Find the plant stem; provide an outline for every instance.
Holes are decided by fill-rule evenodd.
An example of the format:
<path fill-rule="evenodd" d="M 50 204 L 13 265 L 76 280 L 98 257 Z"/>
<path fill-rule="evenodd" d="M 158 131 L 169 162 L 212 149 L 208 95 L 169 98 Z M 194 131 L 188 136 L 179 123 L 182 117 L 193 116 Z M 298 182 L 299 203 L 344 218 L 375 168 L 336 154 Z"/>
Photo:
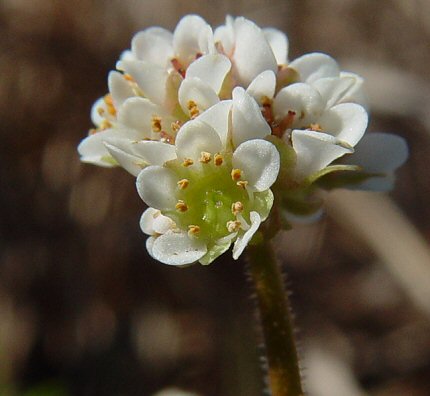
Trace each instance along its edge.
<path fill-rule="evenodd" d="M 272 396 L 303 396 L 297 352 L 295 344 L 289 303 L 281 272 L 269 241 L 264 240 L 260 243 L 249 247 L 247 253 L 250 266 L 251 277 L 255 287 L 268 364 L 268 376 Z"/>

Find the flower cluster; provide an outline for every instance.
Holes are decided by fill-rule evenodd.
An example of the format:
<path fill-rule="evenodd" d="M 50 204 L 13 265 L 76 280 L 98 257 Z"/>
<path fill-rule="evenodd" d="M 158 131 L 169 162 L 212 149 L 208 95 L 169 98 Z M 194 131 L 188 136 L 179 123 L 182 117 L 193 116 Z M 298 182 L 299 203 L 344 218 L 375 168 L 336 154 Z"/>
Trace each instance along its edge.
<path fill-rule="evenodd" d="M 173 33 L 156 26 L 135 34 L 130 49 L 124 52 L 108 79 L 109 93 L 94 104 L 91 114 L 95 127 L 78 147 L 82 161 L 108 167 L 119 165 L 135 176 L 139 195 L 149 207 L 141 217 L 141 229 L 148 235 L 147 250 L 154 258 L 166 264 L 183 266 L 197 261 L 207 265 L 233 245 L 233 256 L 236 260 L 256 233 L 262 222 L 271 216 L 266 226 L 272 232 L 288 225 L 287 221 L 314 218 L 320 211 L 322 203 L 315 192 L 321 188 L 345 187 L 388 191 L 393 185 L 395 169 L 407 159 L 407 147 L 403 139 L 390 134 L 376 133 L 364 135 L 368 121 L 362 78 L 355 74 L 341 71 L 335 59 L 321 53 L 309 53 L 292 61 L 288 61 L 288 41 L 286 35 L 274 28 L 262 29 L 243 17 L 233 18 L 228 16 L 225 24 L 213 30 L 200 16 L 190 15 L 182 18 Z"/>

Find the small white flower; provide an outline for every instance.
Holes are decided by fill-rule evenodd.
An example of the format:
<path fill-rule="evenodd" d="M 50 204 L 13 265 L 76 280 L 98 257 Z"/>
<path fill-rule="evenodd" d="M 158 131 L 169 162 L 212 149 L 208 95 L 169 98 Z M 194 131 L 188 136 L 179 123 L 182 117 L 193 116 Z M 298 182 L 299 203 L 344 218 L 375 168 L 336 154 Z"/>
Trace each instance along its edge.
<path fill-rule="evenodd" d="M 361 139 L 367 126 L 368 118 L 366 110 L 360 105 L 353 103 L 343 103 L 328 107 L 329 96 L 323 97 L 319 91 L 311 85 L 303 83 L 295 83 L 281 89 L 273 101 L 272 112 L 272 128 L 275 134 L 290 140 L 297 156 L 295 173 L 299 180 L 309 176 L 321 170 L 338 158 L 342 156 L 353 152 L 353 148 Z"/>
<path fill-rule="evenodd" d="M 175 225 L 164 232 L 155 234 L 152 219 L 144 214 L 141 224 L 143 230 L 153 238 L 148 243 L 148 249 L 153 257 L 166 264 L 183 266 L 199 260 L 203 264 L 208 264 L 225 251 L 234 241 L 233 258 L 238 258 L 257 230 L 261 222 L 267 218 L 273 202 L 273 197 L 270 188 L 277 178 L 280 164 L 279 154 L 274 145 L 262 139 L 252 139 L 241 142 L 233 152 L 229 149 L 232 145 L 228 127 L 228 118 L 232 105 L 231 101 L 224 101 L 214 106 L 199 117 L 186 123 L 178 133 L 175 145 L 177 158 L 160 166 L 149 166 L 140 173 L 136 182 L 139 195 L 151 208 L 151 213 L 157 209 Z"/>
<path fill-rule="evenodd" d="M 227 16 L 225 25 L 221 26 L 215 30 L 214 36 L 220 50 L 232 60 L 234 68 L 234 77 L 236 81 L 236 85 L 240 85 L 247 87 L 255 77 L 264 71 L 269 70 L 276 72 L 279 64 L 286 63 L 287 59 L 288 45 L 288 41 L 284 33 L 272 28 L 263 30 L 251 21 L 242 17 L 234 18 Z"/>

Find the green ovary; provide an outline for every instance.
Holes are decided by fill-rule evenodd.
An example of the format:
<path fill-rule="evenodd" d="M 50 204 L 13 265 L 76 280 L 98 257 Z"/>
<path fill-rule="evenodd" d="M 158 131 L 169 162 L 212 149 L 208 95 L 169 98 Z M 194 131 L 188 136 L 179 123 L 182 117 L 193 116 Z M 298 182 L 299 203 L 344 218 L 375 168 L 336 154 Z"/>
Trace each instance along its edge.
<path fill-rule="evenodd" d="M 232 210 L 233 203 L 240 202 L 243 206 L 242 215 L 249 223 L 249 213 L 254 210 L 260 212 L 265 205 L 266 192 L 260 193 L 254 193 L 254 199 L 251 201 L 247 191 L 243 188 L 237 185 L 237 181 L 233 180 L 231 174 L 232 169 L 231 159 L 224 155 L 224 163 L 218 167 L 211 161 L 205 164 L 197 163 L 185 168 L 179 160 L 172 161 L 168 166 L 177 174 L 179 180 L 187 179 L 189 183 L 186 188 L 182 189 L 178 187 L 176 197 L 178 201 L 183 201 L 188 209 L 182 212 L 177 210 L 169 211 L 165 213 L 174 220 L 178 228 L 188 232 L 190 226 L 196 226 L 200 229 L 193 236 L 205 242 L 209 248 L 218 240 L 232 233 L 227 228 L 228 221 L 235 221 L 236 217 Z"/>

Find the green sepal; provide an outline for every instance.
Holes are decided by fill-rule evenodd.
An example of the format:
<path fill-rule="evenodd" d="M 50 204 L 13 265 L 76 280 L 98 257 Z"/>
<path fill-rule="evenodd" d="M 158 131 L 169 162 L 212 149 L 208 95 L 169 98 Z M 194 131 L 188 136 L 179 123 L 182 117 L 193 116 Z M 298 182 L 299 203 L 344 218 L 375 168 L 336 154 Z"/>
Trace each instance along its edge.
<path fill-rule="evenodd" d="M 211 247 L 209 248 L 207 252 L 199 261 L 202 265 L 208 265 L 212 263 L 212 262 L 226 251 L 228 250 L 231 244 L 231 242 L 226 242 L 228 243 L 220 244 L 216 244 L 216 243 Z"/>
<path fill-rule="evenodd" d="M 101 161 L 102 161 L 110 165 L 111 166 L 118 166 L 120 165 L 116 159 L 109 155 L 106 155 L 101 157 Z"/>
<path fill-rule="evenodd" d="M 274 200 L 274 196 L 271 190 L 268 190 L 254 193 L 254 201 L 250 211 L 254 211 L 258 212 L 260 216 L 262 221 L 266 220 L 270 213 Z"/>
<path fill-rule="evenodd" d="M 287 180 L 292 180 L 294 175 L 295 166 L 297 157 L 295 151 L 292 146 L 291 146 L 284 141 L 278 137 L 273 135 L 268 135 L 265 139 L 275 145 L 280 155 L 280 169 L 277 181 L 278 180 L 284 182 Z"/>
<path fill-rule="evenodd" d="M 328 190 L 331 190 L 337 188 L 341 188 L 349 186 L 354 186 L 358 185 L 362 183 L 370 178 L 377 177 L 385 177 L 385 174 L 375 173 L 368 173 L 360 171 L 352 172 L 347 172 L 342 171 L 334 173 L 325 175 L 317 180 L 316 184 L 321 188 Z"/>
<path fill-rule="evenodd" d="M 361 171 L 362 167 L 355 165 L 349 165 L 337 164 L 335 165 L 330 165 L 323 169 L 307 177 L 304 182 L 309 185 L 315 182 L 322 177 L 331 173 L 336 172 L 348 172 L 355 171 L 353 172 Z"/>

